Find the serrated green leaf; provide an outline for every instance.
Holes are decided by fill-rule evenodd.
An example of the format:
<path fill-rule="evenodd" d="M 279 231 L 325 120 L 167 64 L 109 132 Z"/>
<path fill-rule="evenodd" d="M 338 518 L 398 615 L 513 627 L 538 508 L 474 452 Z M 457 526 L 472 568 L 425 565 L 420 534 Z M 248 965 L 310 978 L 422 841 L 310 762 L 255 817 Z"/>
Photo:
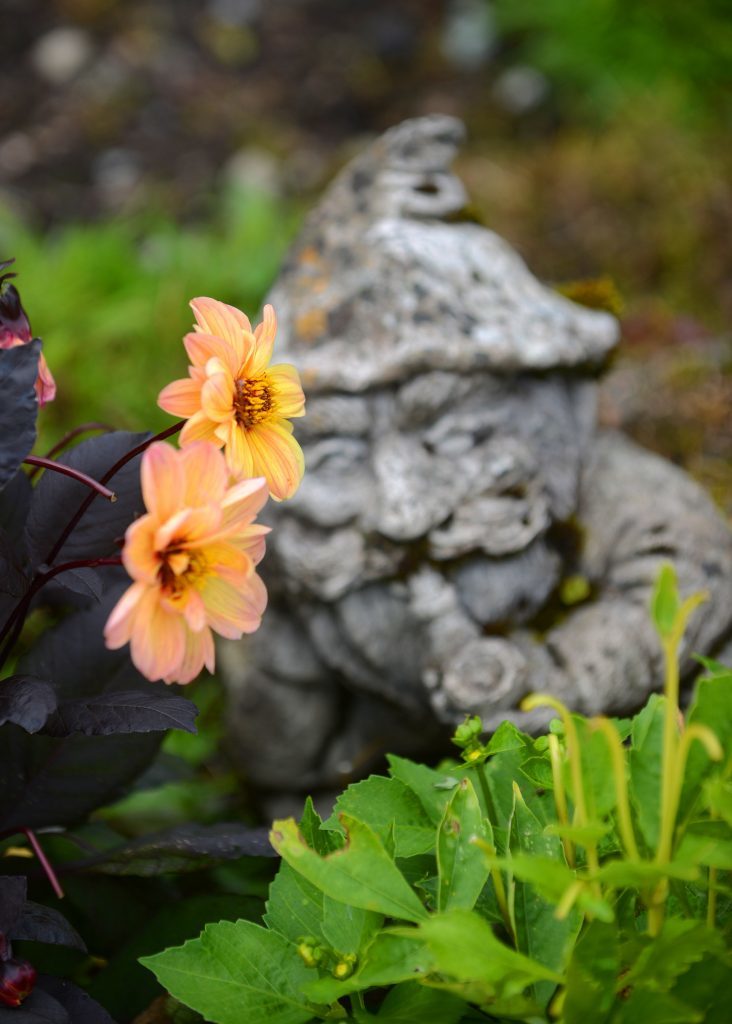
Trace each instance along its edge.
<path fill-rule="evenodd" d="M 522 732 L 512 723 L 507 720 L 501 723 L 493 734 L 485 749 L 486 754 L 490 756 L 507 751 L 517 749 L 523 749 L 526 745 L 531 743 L 531 738 Z"/>
<path fill-rule="evenodd" d="M 647 941 L 623 980 L 626 986 L 641 986 L 654 992 L 669 991 L 678 977 L 687 971 L 691 965 L 700 961 L 708 954 L 724 955 L 725 945 L 721 935 L 701 922 L 668 917 L 659 935 Z"/>
<path fill-rule="evenodd" d="M 651 611 L 653 622 L 659 634 L 663 639 L 669 637 L 673 631 L 680 605 L 676 573 L 672 563 L 664 563 L 661 568 L 654 584 L 651 601 Z"/>
<path fill-rule="evenodd" d="M 390 775 L 404 784 L 417 796 L 428 816 L 435 826 L 439 823 L 456 781 L 448 774 L 394 755 L 387 755 Z"/>
<path fill-rule="evenodd" d="M 493 839 L 489 821 L 483 818 L 480 804 L 472 784 L 468 778 L 463 778 L 453 792 L 437 831 L 438 911 L 456 907 L 472 909 L 488 877 L 489 869 L 481 850 L 473 840 L 478 838 L 492 845 Z"/>
<path fill-rule="evenodd" d="M 367 825 L 343 815 L 342 820 L 348 839 L 343 848 L 321 857 L 306 844 L 293 819 L 275 822 L 270 837 L 273 846 L 289 865 L 327 895 L 336 900 L 391 917 L 418 922 L 428 914 L 416 895 L 387 853 L 380 839 Z"/>
<path fill-rule="evenodd" d="M 593 920 L 586 928 L 575 945 L 567 971 L 565 996 L 562 1011 L 562 1024 L 605 1024 L 609 1019 L 615 999 L 616 986 L 621 967 L 617 930 L 613 924 Z"/>
<path fill-rule="evenodd" d="M 704 1024 L 729 1024 L 729 981 L 732 969 L 731 959 L 729 952 L 724 957 L 706 956 L 698 963 L 691 965 L 687 971 L 678 977 L 671 991 L 672 996 L 701 1013 Z"/>
<path fill-rule="evenodd" d="M 322 931 L 323 909 L 323 893 L 288 864 L 282 863 L 277 875 L 270 885 L 269 894 L 263 919 L 268 928 L 277 932 L 295 945 L 303 938 L 309 936 L 319 939 L 324 938 Z"/>
<path fill-rule="evenodd" d="M 162 986 L 176 998 L 205 1016 L 213 1024 L 240 1024 L 244 1020 L 269 1024 L 305 1024 L 313 1018 L 313 1012 L 302 994 L 303 987 L 315 976 L 314 970 L 305 966 L 292 945 L 279 934 L 247 921 L 208 924 L 199 938 L 152 956 L 142 958 L 140 962 L 154 972 Z"/>
<path fill-rule="evenodd" d="M 629 789 L 630 797 L 640 831 L 649 850 L 655 851 L 659 841 L 664 711 L 665 698 L 653 694 L 646 706 L 634 719 L 632 734 L 632 743 L 629 758 Z"/>
<path fill-rule="evenodd" d="M 394 840 L 394 855 L 398 857 L 409 857 L 427 853 L 434 849 L 435 837 L 435 828 L 418 796 L 406 785 L 397 779 L 373 775 L 361 782 L 349 786 L 336 802 L 334 813 L 325 824 L 326 828 L 343 831 L 337 816 L 343 813 L 368 825 L 385 842 L 393 826 Z"/>
<path fill-rule="evenodd" d="M 600 731 L 591 730 L 587 720 L 578 716 L 573 716 L 580 748 L 583 783 L 588 814 L 593 818 L 602 819 L 615 807 L 617 800 L 611 756 L 607 740 Z M 568 778 L 568 791 L 572 792 L 571 779 Z"/>

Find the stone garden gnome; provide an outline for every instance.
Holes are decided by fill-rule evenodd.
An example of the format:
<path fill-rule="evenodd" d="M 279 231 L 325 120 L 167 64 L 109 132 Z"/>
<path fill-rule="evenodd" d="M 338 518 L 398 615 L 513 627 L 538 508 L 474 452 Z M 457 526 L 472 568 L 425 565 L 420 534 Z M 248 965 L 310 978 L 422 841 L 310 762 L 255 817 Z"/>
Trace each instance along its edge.
<path fill-rule="evenodd" d="M 387 750 L 415 755 L 439 752 L 446 733 L 468 712 L 480 714 L 489 727 L 510 716 L 528 728 L 541 724 L 516 710 L 529 691 L 547 690 L 583 713 L 631 711 L 661 684 L 661 655 L 649 618 L 649 593 L 662 561 L 673 561 L 683 593 L 706 588 L 711 598 L 691 623 L 684 650 L 687 671 L 691 652 L 713 653 L 728 637 L 732 615 L 732 535 L 701 488 L 678 469 L 622 437 L 596 431 L 596 380 L 617 340 L 617 324 L 609 314 L 581 308 L 539 283 L 505 241 L 461 215 L 467 200 L 461 183 L 449 168 L 464 131 L 453 118 L 434 116 L 405 122 L 385 134 L 343 171 L 309 219 L 269 297 L 279 317 L 279 358 L 299 367 L 308 401 L 308 415 L 297 430 L 306 458 L 306 476 L 295 498 L 273 508 L 268 564 L 271 607 L 243 665 L 239 648 L 223 652 L 235 746 L 248 776 L 265 787 L 288 789 L 340 784 L 366 771 Z M 580 579 L 587 594 L 579 604 L 560 600 L 571 578 Z"/>

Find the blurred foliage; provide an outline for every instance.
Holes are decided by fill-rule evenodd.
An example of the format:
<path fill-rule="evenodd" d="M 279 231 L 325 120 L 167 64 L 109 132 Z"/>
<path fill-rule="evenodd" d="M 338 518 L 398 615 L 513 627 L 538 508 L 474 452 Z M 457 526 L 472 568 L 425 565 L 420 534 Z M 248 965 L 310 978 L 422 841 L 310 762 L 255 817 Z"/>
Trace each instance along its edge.
<path fill-rule="evenodd" d="M 585 117 L 607 119 L 640 95 L 649 93 L 666 101 L 671 112 L 699 123 L 711 120 L 722 122 L 732 109 L 732 22 L 728 0 L 642 0 L 494 0 L 493 4 L 499 28 L 513 39 L 522 57 L 549 77 L 567 111 Z"/>
<path fill-rule="evenodd" d="M 35 333 L 44 339 L 44 350 L 58 385 L 58 397 L 40 416 L 40 452 L 63 433 L 65 424 L 79 420 L 107 422 L 117 428 L 161 429 L 173 421 L 155 405 L 158 392 L 167 382 L 187 375 L 187 359 L 181 341 L 194 320 L 187 303 L 196 295 L 209 295 L 237 306 L 254 318 L 299 220 L 293 208 L 266 194 L 232 190 L 224 194 L 207 225 L 185 227 L 157 215 L 64 226 L 43 237 L 0 209 L 0 251 L 15 256 L 19 287 Z"/>

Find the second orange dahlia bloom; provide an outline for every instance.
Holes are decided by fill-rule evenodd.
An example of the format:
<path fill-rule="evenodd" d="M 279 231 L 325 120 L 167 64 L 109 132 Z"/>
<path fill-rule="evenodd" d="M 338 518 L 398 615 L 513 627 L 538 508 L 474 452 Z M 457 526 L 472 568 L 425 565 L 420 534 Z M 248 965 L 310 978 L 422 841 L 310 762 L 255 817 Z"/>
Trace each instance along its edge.
<path fill-rule="evenodd" d="M 264 553 L 264 536 L 269 529 L 252 521 L 267 499 L 267 486 L 264 478 L 245 480 L 231 487 L 224 457 L 212 443 L 198 442 L 180 450 L 158 441 L 143 454 L 141 470 L 142 490 L 147 513 L 131 524 L 126 533 L 122 561 L 133 582 L 115 606 L 106 624 L 104 634 L 107 647 L 117 649 L 130 642 L 132 662 L 147 679 L 181 683 L 191 682 L 205 666 L 213 672 L 215 659 L 212 631 L 234 640 L 257 629 L 267 602 L 266 588 L 254 569 Z"/>
<path fill-rule="evenodd" d="M 263 321 L 253 331 L 248 318 L 236 308 L 210 298 L 201 297 L 191 301 L 196 320 L 195 330 L 183 339 L 190 361 L 189 378 L 174 381 L 161 391 L 157 402 L 166 412 L 188 419 L 179 437 L 182 447 L 196 440 L 208 440 L 224 448 L 229 471 L 234 478 L 262 476 L 267 480 L 271 496 L 278 501 L 291 497 L 299 486 L 304 470 L 303 452 L 293 436 L 290 419 L 304 415 L 304 397 L 297 370 L 288 364 L 269 366 L 276 334 L 276 319 L 272 305 L 264 306 Z"/>

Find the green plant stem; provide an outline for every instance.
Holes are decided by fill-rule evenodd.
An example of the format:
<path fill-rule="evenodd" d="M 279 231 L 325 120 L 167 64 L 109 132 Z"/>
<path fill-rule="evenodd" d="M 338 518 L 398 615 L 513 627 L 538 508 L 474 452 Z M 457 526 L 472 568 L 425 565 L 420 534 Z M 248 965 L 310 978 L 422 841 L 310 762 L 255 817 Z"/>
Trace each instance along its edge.
<path fill-rule="evenodd" d="M 558 738 L 551 732 L 548 736 L 548 744 L 554 789 L 553 788 L 555 806 L 558 818 L 562 825 L 569 825 L 569 817 L 565 789 L 562 776 L 561 753 Z M 575 858 L 574 843 L 564 835 L 561 839 L 568 866 L 574 868 L 576 863 Z"/>
<path fill-rule="evenodd" d="M 600 730 L 605 738 L 610 752 L 616 799 L 618 826 L 627 857 L 637 862 L 640 858 L 633 827 L 629 801 L 625 757 L 624 750 L 618 734 L 609 719 L 602 717 L 597 717 L 590 722 L 591 728 Z"/>

